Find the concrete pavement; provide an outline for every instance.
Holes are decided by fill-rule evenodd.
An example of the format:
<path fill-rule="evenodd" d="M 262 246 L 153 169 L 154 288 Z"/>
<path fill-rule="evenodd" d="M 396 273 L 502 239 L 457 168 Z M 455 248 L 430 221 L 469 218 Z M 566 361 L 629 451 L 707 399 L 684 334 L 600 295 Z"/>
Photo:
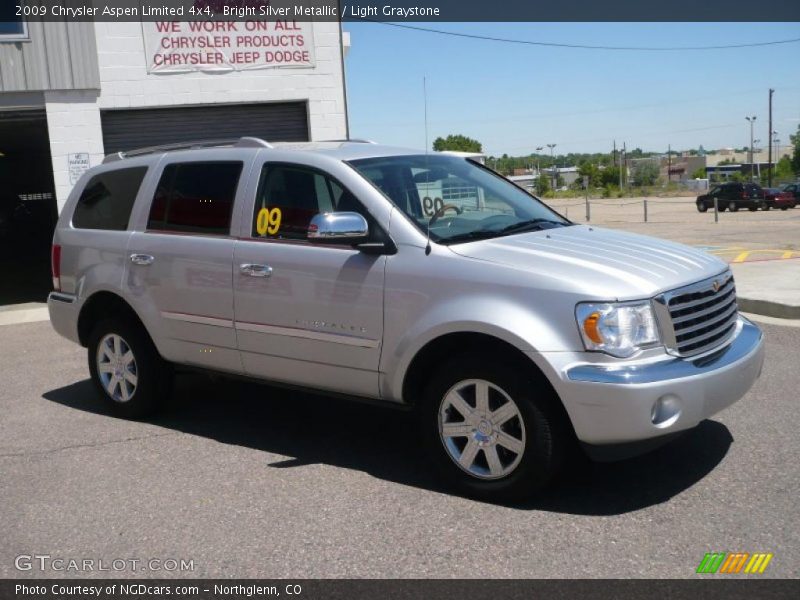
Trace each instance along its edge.
<path fill-rule="evenodd" d="M 741 310 L 762 315 L 786 319 L 800 319 L 800 259 L 772 260 L 760 262 L 750 262 L 731 265 L 736 283 L 738 304 Z"/>

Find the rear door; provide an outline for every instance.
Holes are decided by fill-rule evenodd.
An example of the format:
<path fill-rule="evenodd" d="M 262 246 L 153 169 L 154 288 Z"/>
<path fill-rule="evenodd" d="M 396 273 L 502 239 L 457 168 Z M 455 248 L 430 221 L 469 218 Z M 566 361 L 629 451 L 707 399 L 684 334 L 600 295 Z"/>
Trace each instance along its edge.
<path fill-rule="evenodd" d="M 306 240 L 310 219 L 319 212 L 342 211 L 360 212 L 367 220 L 376 242 L 385 234 L 361 203 L 342 183 L 327 172 L 308 164 L 279 162 L 262 162 L 254 167 L 251 182 L 255 198 L 245 205 L 242 235 L 236 246 L 234 265 L 235 322 L 245 372 L 256 377 L 371 397 L 379 396 L 378 370 L 383 329 L 383 288 L 386 257 L 366 254 L 348 245 L 313 245 Z"/>
<path fill-rule="evenodd" d="M 233 372 L 242 372 L 233 324 L 232 260 L 235 241 L 230 230 L 237 189 L 249 165 L 248 159 L 217 153 L 192 152 L 191 159 L 177 160 L 168 155 L 159 166 L 161 171 L 150 204 L 140 217 L 141 226 L 132 234 L 128 247 L 129 268 L 124 286 L 136 309 L 148 316 L 151 331 L 162 354 L 169 360 Z"/>

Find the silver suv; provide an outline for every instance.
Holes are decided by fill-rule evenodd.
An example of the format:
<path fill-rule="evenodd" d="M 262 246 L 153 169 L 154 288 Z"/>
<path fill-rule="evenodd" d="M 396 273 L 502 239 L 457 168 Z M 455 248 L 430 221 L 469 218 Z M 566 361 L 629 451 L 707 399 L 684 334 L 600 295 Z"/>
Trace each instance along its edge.
<path fill-rule="evenodd" d="M 88 364 L 95 387 L 115 414 L 138 419 L 157 409 L 169 393 L 174 367 L 185 366 L 412 407 L 420 417 L 419 439 L 445 477 L 467 494 L 495 500 L 524 496 L 546 484 L 558 470 L 568 449 L 578 442 L 593 458 L 608 459 L 643 451 L 702 421 L 742 397 L 760 374 L 763 358 L 762 333 L 738 312 L 732 275 L 724 262 L 692 248 L 642 236 L 574 224 L 491 170 L 463 158 L 352 141 L 273 145 L 252 137 L 234 141 L 154 148 L 111 156 L 83 176 L 64 207 L 53 241 L 53 291 L 48 302 L 52 324 L 60 334 L 88 348 Z"/>

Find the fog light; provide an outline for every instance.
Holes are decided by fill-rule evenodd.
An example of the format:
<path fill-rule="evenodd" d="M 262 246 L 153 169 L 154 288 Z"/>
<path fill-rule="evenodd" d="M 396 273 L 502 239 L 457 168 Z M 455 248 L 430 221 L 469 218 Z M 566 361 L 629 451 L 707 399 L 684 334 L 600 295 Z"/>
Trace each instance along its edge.
<path fill-rule="evenodd" d="M 664 395 L 656 400 L 651 411 L 651 421 L 657 427 L 662 428 L 670 426 L 680 417 L 681 407 L 679 398 L 673 395 Z"/>

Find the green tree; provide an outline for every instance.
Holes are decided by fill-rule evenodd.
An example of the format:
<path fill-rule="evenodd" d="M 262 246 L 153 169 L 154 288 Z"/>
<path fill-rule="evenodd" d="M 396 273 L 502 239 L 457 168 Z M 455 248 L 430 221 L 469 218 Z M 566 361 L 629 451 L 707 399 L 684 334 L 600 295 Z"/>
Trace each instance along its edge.
<path fill-rule="evenodd" d="M 649 186 L 654 184 L 658 178 L 659 174 L 659 168 L 657 164 L 651 160 L 641 160 L 636 162 L 632 170 L 632 180 L 635 185 L 642 186 Z"/>
<path fill-rule="evenodd" d="M 692 178 L 695 179 L 704 179 L 707 177 L 705 168 L 701 167 L 700 167 L 692 173 Z"/>
<path fill-rule="evenodd" d="M 775 166 L 774 176 L 778 180 L 790 180 L 793 176 L 793 172 L 792 161 L 789 156 L 784 155 Z"/>
<path fill-rule="evenodd" d="M 791 162 L 792 169 L 796 175 L 800 175 L 800 125 L 798 125 L 797 131 L 794 135 L 790 135 L 790 139 L 793 146 L 793 153 L 792 157 Z"/>
<path fill-rule="evenodd" d="M 443 151 L 482 152 L 482 146 L 480 142 L 476 140 L 460 134 L 450 134 L 446 138 L 438 137 L 433 141 L 433 151 Z M 508 158 L 505 154 L 502 158 Z"/>
<path fill-rule="evenodd" d="M 590 187 L 598 187 L 601 182 L 601 178 L 600 169 L 594 164 L 588 161 L 585 161 L 578 165 L 578 173 L 581 185 L 583 185 L 586 181 Z"/>
<path fill-rule="evenodd" d="M 538 177 L 536 185 L 537 191 L 539 195 L 544 195 L 550 191 L 550 175 L 543 173 Z"/>

